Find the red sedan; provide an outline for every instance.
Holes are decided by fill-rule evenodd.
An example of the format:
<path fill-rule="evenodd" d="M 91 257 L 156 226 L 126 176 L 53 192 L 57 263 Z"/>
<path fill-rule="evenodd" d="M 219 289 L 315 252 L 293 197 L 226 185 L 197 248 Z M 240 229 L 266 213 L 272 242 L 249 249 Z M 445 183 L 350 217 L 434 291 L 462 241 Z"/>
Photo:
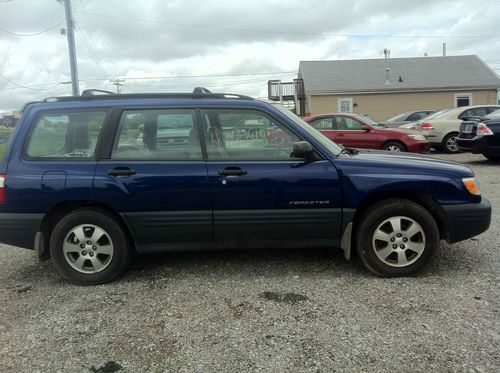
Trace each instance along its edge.
<path fill-rule="evenodd" d="M 417 131 L 406 130 L 402 129 L 390 128 L 378 123 L 364 115 L 347 113 L 333 113 L 331 114 L 323 114 L 304 118 L 304 120 L 327 137 L 337 143 L 352 148 L 360 148 L 379 149 L 393 151 L 405 151 L 417 153 L 422 153 L 430 151 L 430 144 L 424 136 Z"/>

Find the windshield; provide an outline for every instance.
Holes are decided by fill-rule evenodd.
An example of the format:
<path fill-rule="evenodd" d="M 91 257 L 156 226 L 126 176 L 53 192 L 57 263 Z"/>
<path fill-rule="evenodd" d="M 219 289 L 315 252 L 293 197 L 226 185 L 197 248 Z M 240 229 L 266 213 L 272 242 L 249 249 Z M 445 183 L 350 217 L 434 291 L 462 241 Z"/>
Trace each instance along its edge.
<path fill-rule="evenodd" d="M 340 146 L 323 135 L 295 114 L 288 109 L 279 104 L 275 104 L 271 104 L 282 113 L 292 120 L 298 125 L 312 136 L 319 142 L 335 155 L 337 156 L 344 150 Z"/>
<path fill-rule="evenodd" d="M 446 115 L 453 110 L 457 110 L 457 108 L 448 108 L 436 112 L 424 118 L 427 119 L 440 118 Z"/>
<path fill-rule="evenodd" d="M 377 122 L 365 115 L 356 115 L 356 119 L 357 118 L 363 121 L 373 127 L 378 128 L 386 128 L 386 126 Z"/>
<path fill-rule="evenodd" d="M 386 122 L 395 122 L 404 121 L 404 119 L 410 114 L 407 112 L 398 115 L 387 120 Z"/>

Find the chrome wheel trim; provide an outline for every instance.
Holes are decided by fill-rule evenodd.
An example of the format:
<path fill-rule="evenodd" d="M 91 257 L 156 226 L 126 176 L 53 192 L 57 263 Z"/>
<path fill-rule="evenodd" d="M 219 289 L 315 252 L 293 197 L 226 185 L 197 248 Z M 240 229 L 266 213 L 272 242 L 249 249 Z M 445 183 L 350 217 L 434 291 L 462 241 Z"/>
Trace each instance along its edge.
<path fill-rule="evenodd" d="M 90 274 L 94 274 L 102 271 L 110 265 L 114 252 L 114 245 L 109 235 L 104 229 L 92 224 L 83 224 L 75 227 L 66 235 L 63 244 L 63 255 L 66 261 L 72 268 L 81 273 Z"/>
<path fill-rule="evenodd" d="M 375 229 L 372 239 L 372 247 L 378 259 L 385 264 L 392 267 L 405 267 L 415 263 L 425 250 L 426 243 L 426 239 L 424 231 L 420 224 L 413 219 L 405 216 L 395 216 L 385 220 Z"/>
<path fill-rule="evenodd" d="M 391 145 L 387 147 L 386 150 L 391 151 L 400 152 L 401 150 L 399 146 L 395 145 Z"/>
<path fill-rule="evenodd" d="M 456 143 L 457 137 L 455 136 L 448 138 L 445 145 L 447 149 L 451 152 L 457 152 L 458 150 L 457 141 Z"/>

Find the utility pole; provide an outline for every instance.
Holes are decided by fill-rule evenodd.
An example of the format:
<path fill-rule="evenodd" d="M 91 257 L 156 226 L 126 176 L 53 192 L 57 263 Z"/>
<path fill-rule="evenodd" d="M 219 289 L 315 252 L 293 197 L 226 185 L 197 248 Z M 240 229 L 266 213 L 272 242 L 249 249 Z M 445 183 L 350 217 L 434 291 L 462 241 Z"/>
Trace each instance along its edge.
<path fill-rule="evenodd" d="M 73 18 L 71 0 L 62 0 L 64 4 L 65 9 L 66 27 L 66 33 L 68 45 L 70 66 L 72 86 L 72 93 L 75 97 L 79 95 L 79 88 L 78 73 L 76 53 L 74 35 L 74 22 Z"/>
<path fill-rule="evenodd" d="M 110 80 L 108 81 L 112 83 L 117 86 L 117 94 L 120 94 L 121 92 L 121 87 L 125 81 L 125 79 L 121 79 L 117 78 L 118 79 Z"/>

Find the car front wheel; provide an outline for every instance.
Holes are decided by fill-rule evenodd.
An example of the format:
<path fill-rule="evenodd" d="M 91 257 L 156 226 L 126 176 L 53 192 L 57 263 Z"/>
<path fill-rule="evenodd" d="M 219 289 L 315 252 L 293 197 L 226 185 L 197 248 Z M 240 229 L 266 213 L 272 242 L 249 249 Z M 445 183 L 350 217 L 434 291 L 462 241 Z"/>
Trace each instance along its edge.
<path fill-rule="evenodd" d="M 355 245 L 358 254 L 362 262 L 371 272 L 384 277 L 393 277 L 413 275 L 424 269 L 432 260 L 438 251 L 440 238 L 437 225 L 432 215 L 423 207 L 409 200 L 390 199 L 376 204 L 365 211 L 356 228 Z"/>
<path fill-rule="evenodd" d="M 397 141 L 389 141 L 383 145 L 382 150 L 392 151 L 397 152 L 405 152 L 406 150 L 405 146 L 401 143 Z"/>
<path fill-rule="evenodd" d="M 131 248 L 123 229 L 113 216 L 102 210 L 96 209 L 81 209 L 68 214 L 59 221 L 52 232 L 50 242 L 50 252 L 56 268 L 61 275 L 71 282 L 81 285 L 97 285 L 111 281 L 123 271 L 127 266 L 131 256 Z"/>

